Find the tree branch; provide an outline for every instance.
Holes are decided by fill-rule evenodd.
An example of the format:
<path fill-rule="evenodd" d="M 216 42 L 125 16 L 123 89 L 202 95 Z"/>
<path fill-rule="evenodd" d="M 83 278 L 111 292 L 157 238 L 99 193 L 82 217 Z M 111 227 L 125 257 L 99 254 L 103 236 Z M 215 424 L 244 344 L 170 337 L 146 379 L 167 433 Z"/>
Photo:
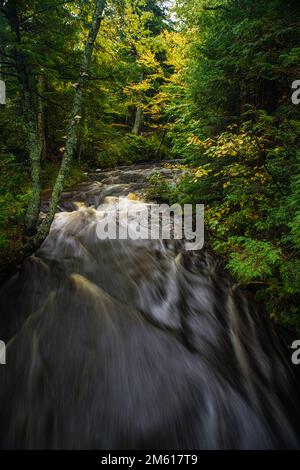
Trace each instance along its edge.
<path fill-rule="evenodd" d="M 230 9 L 225 6 L 221 5 L 217 5 L 219 6 L 203 6 L 203 9 L 206 10 L 212 11 L 221 10 L 230 11 Z"/>
<path fill-rule="evenodd" d="M 16 74 L 9 72 L 7 72 L 3 70 L 1 70 L 1 75 L 12 77 L 19 79 L 19 76 Z"/>
<path fill-rule="evenodd" d="M 20 24 L 24 23 L 30 19 L 38 15 L 48 11 L 62 5 L 75 2 L 73 1 L 75 0 L 64 0 L 53 5 L 46 7 L 42 9 L 38 10 L 32 14 L 25 17 L 20 20 Z"/>
<path fill-rule="evenodd" d="M 36 91 L 35 90 L 31 90 L 32 93 L 39 97 L 46 102 L 52 105 L 60 108 L 65 111 L 69 112 L 70 110 L 59 103 L 56 102 L 51 100 L 52 99 L 47 98 Z"/>

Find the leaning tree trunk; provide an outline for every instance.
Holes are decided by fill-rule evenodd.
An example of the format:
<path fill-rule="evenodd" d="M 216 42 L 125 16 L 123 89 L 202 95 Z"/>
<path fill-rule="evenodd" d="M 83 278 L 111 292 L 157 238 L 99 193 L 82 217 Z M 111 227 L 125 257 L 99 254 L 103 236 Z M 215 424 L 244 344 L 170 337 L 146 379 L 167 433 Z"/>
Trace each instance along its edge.
<path fill-rule="evenodd" d="M 66 146 L 57 178 L 54 185 L 49 209 L 46 217 L 39 228 L 38 235 L 38 239 L 40 240 L 44 239 L 47 235 L 54 217 L 61 193 L 64 187 L 64 183 L 71 164 L 78 137 L 77 129 L 80 121 L 83 105 L 83 95 L 87 79 L 93 50 L 100 26 L 106 2 L 105 0 L 95 0 L 96 4 L 92 22 L 83 54 L 78 83 L 76 84 L 76 88 L 67 134 Z"/>

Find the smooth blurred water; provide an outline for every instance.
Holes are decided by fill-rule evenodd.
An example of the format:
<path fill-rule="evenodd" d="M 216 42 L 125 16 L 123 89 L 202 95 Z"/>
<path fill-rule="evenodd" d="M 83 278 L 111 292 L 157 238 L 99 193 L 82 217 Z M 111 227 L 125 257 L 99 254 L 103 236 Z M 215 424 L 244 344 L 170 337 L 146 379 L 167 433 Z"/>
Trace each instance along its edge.
<path fill-rule="evenodd" d="M 50 234 L 36 254 L 26 260 L 20 270 L 2 289 L 0 295 L 0 338 L 8 343 L 6 365 L 0 367 L 0 448 L 19 449 L 270 449 L 299 448 L 299 390 L 283 348 L 263 310 L 246 291 L 237 288 L 216 257 L 206 249 L 195 252 L 185 251 L 184 242 L 161 240 L 99 240 L 96 230 L 103 203 L 110 203 L 112 211 L 117 210 L 119 195 L 130 205 L 143 196 L 148 176 L 159 170 L 171 181 L 171 171 L 155 165 L 141 165 L 88 175 L 89 182 L 72 191 L 64 193 Z"/>

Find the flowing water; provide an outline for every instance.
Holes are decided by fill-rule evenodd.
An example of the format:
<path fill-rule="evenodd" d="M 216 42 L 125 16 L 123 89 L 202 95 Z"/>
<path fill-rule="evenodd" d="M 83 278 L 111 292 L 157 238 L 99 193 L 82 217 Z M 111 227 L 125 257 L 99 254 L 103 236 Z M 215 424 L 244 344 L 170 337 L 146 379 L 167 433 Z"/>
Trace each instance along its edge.
<path fill-rule="evenodd" d="M 299 447 L 299 392 L 283 348 L 261 306 L 256 304 L 249 293 L 236 287 L 215 256 L 206 249 L 199 251 L 186 251 L 182 242 L 170 240 L 99 240 L 95 230 L 104 204 L 110 204 L 112 214 L 119 207 L 116 197 L 129 206 L 142 196 L 147 184 L 147 178 L 157 170 L 172 180 L 171 172 L 162 167 L 148 164 L 89 174 L 89 182 L 72 191 L 64 193 L 50 234 L 36 254 L 26 260 L 18 272 L 1 290 L 0 339 L 7 341 L 7 364 L 0 366 L 0 448 L 17 449 L 270 449 Z"/>

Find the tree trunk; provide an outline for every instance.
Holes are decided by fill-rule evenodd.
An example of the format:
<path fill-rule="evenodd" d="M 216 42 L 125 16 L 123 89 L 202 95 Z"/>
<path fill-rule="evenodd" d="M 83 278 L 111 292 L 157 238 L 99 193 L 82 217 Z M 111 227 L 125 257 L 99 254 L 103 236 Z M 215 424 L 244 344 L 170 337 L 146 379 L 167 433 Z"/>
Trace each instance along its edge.
<path fill-rule="evenodd" d="M 41 148 L 41 160 L 43 163 L 46 159 L 47 147 L 46 135 L 45 116 L 45 104 L 43 100 L 43 94 L 45 91 L 45 77 L 41 74 L 38 79 L 38 95 L 37 99 L 38 101 L 38 131 Z"/>
<path fill-rule="evenodd" d="M 15 34 L 16 40 L 16 45 L 14 48 L 14 57 L 16 69 L 22 92 L 24 113 L 27 127 L 28 137 L 27 144 L 31 168 L 32 197 L 25 218 L 25 233 L 32 236 L 36 231 L 40 208 L 41 184 L 41 169 L 40 162 L 42 150 L 41 141 L 39 133 L 39 121 L 36 101 L 33 97 L 33 88 L 35 88 L 35 78 L 28 73 L 26 56 L 22 47 L 19 19 L 16 2 L 14 1 L 8 5 L 7 16 L 11 30 Z"/>
<path fill-rule="evenodd" d="M 29 136 L 29 155 L 31 166 L 32 197 L 26 213 L 25 222 L 25 233 L 30 236 L 36 233 L 39 219 L 41 200 L 41 192 L 42 188 L 41 181 L 41 172 L 42 160 L 45 158 L 46 150 L 45 127 L 44 122 L 44 105 L 42 97 L 42 94 L 44 90 L 44 78 L 42 75 L 38 77 L 37 83 L 36 112 L 35 110 L 34 101 L 32 98 L 32 94 L 29 94 L 27 108 Z"/>
<path fill-rule="evenodd" d="M 135 117 L 135 121 L 134 126 L 132 130 L 132 133 L 139 136 L 142 125 L 143 119 L 143 112 L 141 108 L 142 107 L 137 107 Z"/>
<path fill-rule="evenodd" d="M 136 109 L 134 127 L 133 125 L 132 133 L 139 136 L 143 122 L 143 112 L 141 107 L 139 105 Z M 141 73 L 140 82 L 142 82 L 144 78 L 144 74 L 143 72 Z"/>
<path fill-rule="evenodd" d="M 27 109 L 28 142 L 28 146 L 31 169 L 31 174 L 32 196 L 26 213 L 25 222 L 25 231 L 26 235 L 32 235 L 36 232 L 40 210 L 41 196 L 41 165 L 42 145 L 41 138 L 39 134 L 39 121 L 35 113 L 33 105 L 31 105 L 31 108 Z M 25 100 L 31 102 L 28 96 Z"/>
<path fill-rule="evenodd" d="M 88 37 L 82 59 L 79 79 L 76 88 L 67 134 L 66 147 L 58 174 L 54 185 L 49 209 L 46 217 L 39 228 L 38 235 L 38 239 L 44 239 L 47 235 L 55 215 L 60 196 L 64 186 L 65 179 L 69 170 L 73 157 L 74 150 L 76 147 L 78 137 L 77 129 L 81 116 L 83 104 L 83 94 L 87 78 L 93 50 L 100 26 L 106 1 L 104 0 L 96 0 L 95 10 Z"/>
<path fill-rule="evenodd" d="M 86 116 L 85 109 L 83 109 L 82 116 L 82 118 L 79 124 L 78 135 L 76 152 L 77 152 L 78 162 L 79 166 L 81 163 L 81 159 L 83 147 L 83 141 L 85 133 L 86 121 Z"/>

